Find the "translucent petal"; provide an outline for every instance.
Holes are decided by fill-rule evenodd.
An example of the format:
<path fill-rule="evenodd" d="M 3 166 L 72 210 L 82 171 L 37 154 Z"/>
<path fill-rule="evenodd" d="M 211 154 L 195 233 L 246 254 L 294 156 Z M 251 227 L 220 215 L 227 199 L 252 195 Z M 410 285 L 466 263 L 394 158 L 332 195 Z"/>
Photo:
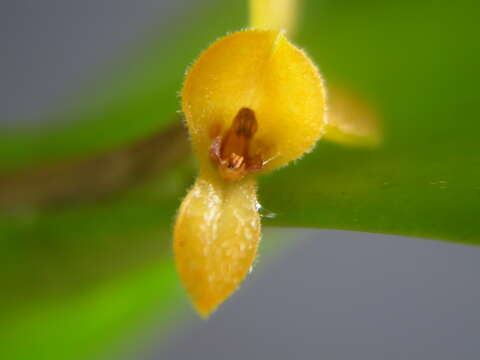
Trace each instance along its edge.
<path fill-rule="evenodd" d="M 294 29 L 297 21 L 298 13 L 298 6 L 299 0 L 250 0 L 250 26 L 255 29 L 274 30 L 287 30 L 290 34 Z"/>
<path fill-rule="evenodd" d="M 324 139 L 337 143 L 349 146 L 360 147 L 373 147 L 379 145 L 382 139 L 382 135 L 380 119 L 375 109 L 349 90 L 342 88 L 334 88 L 329 91 L 329 100 L 328 123 L 325 134 Z"/>
<path fill-rule="evenodd" d="M 204 316 L 208 316 L 217 306 L 233 293 L 248 273 L 254 261 L 260 237 L 260 218 L 257 210 L 256 185 L 253 179 L 249 179 L 234 183 L 226 183 L 217 176 L 217 180 L 200 176 L 194 186 L 183 201 L 179 211 L 174 233 L 174 249 L 177 266 L 181 279 L 196 307 L 199 313 Z"/>
<path fill-rule="evenodd" d="M 235 33 L 217 41 L 206 50 L 192 67 L 187 75 L 182 92 L 183 107 L 194 148 L 200 160 L 202 167 L 209 163 L 208 152 L 214 133 L 223 132 L 230 127 L 235 116 L 241 108 L 246 107 L 254 111 L 258 124 L 258 130 L 252 143 L 253 151 L 262 153 L 264 159 L 269 160 L 264 169 L 271 169 L 284 165 L 300 156 L 312 148 L 323 132 L 325 124 L 324 113 L 324 88 L 319 72 L 304 52 L 292 45 L 280 31 L 249 30 Z"/>

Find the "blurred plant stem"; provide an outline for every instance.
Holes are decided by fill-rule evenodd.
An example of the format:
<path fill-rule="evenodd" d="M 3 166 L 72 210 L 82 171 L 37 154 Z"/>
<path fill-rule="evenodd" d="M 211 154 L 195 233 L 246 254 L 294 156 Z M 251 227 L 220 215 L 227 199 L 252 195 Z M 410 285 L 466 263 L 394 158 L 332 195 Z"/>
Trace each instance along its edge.
<path fill-rule="evenodd" d="M 67 159 L 62 162 L 44 165 L 33 169 L 23 170 L 5 174 L 0 174 L 0 208 L 9 209 L 68 204 L 72 204 L 101 198 L 135 185 L 161 172 L 187 155 L 189 147 L 186 131 L 179 122 L 169 128 L 131 145 L 121 148 L 79 159 Z"/>

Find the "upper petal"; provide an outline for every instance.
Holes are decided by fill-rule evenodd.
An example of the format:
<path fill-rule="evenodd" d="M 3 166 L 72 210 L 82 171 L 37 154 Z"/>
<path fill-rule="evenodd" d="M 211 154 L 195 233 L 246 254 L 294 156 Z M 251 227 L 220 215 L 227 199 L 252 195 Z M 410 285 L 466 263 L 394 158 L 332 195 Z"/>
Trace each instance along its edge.
<path fill-rule="evenodd" d="M 324 112 L 324 87 L 318 71 L 306 54 L 291 44 L 280 31 L 249 30 L 235 33 L 219 40 L 209 47 L 194 64 L 187 75 L 182 92 L 183 108 L 195 150 L 199 157 L 202 165 L 208 163 L 208 149 L 211 143 L 213 134 L 226 131 L 241 108 L 247 107 L 254 111 L 258 122 L 258 130 L 253 143 L 254 151 L 262 152 L 264 160 L 271 160 L 264 168 L 274 168 L 285 164 L 299 157 L 311 148 L 322 134 L 325 125 Z"/>

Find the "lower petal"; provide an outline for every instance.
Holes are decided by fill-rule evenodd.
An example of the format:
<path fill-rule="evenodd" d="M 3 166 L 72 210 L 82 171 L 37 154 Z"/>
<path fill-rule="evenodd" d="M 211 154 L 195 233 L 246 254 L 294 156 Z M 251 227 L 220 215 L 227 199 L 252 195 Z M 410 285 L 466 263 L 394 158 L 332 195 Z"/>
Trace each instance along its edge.
<path fill-rule="evenodd" d="M 226 183 L 215 177 L 200 176 L 182 203 L 175 226 L 174 235 L 174 249 L 176 261 L 180 277 L 199 313 L 204 316 L 208 316 L 220 304 L 234 292 L 249 272 L 255 258 L 260 238 L 260 217 L 257 210 L 256 185 L 254 180 L 249 178 L 235 183 Z"/>

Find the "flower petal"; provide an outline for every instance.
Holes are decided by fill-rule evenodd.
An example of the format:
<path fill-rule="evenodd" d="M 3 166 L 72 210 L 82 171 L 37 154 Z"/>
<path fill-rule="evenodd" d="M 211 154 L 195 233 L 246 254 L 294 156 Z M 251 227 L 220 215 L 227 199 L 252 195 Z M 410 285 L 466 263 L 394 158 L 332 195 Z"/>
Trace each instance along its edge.
<path fill-rule="evenodd" d="M 298 0 L 250 0 L 249 4 L 250 12 L 250 27 L 257 29 L 280 30 L 282 29 L 291 32 L 295 27 L 298 14 Z"/>
<path fill-rule="evenodd" d="M 280 31 L 249 30 L 235 33 L 217 41 L 206 50 L 192 67 L 187 75 L 182 92 L 183 107 L 195 151 L 199 157 L 202 168 L 209 162 L 208 153 L 213 133 L 224 132 L 230 127 L 234 118 L 240 109 L 245 107 L 254 111 L 258 123 L 258 127 L 252 151 L 262 153 L 262 159 L 269 161 L 264 168 L 271 169 L 284 165 L 300 156 L 312 148 L 323 132 L 325 124 L 324 113 L 324 89 L 322 80 L 316 68 L 304 52 L 292 45 Z"/>
<path fill-rule="evenodd" d="M 355 147 L 374 147 L 380 144 L 382 140 L 382 134 L 380 121 L 379 117 L 374 108 L 361 99 L 350 91 L 343 88 L 334 88 L 329 91 L 329 99 L 328 122 L 324 138 L 330 141 L 344 145 Z"/>
<path fill-rule="evenodd" d="M 217 306 L 233 293 L 248 273 L 254 261 L 260 237 L 260 218 L 257 210 L 256 185 L 254 179 L 249 179 L 236 183 L 226 183 L 219 178 L 213 179 L 200 176 L 194 186 L 183 201 L 180 208 L 174 232 L 174 249 L 177 266 L 181 279 L 200 314 L 207 317 Z"/>

